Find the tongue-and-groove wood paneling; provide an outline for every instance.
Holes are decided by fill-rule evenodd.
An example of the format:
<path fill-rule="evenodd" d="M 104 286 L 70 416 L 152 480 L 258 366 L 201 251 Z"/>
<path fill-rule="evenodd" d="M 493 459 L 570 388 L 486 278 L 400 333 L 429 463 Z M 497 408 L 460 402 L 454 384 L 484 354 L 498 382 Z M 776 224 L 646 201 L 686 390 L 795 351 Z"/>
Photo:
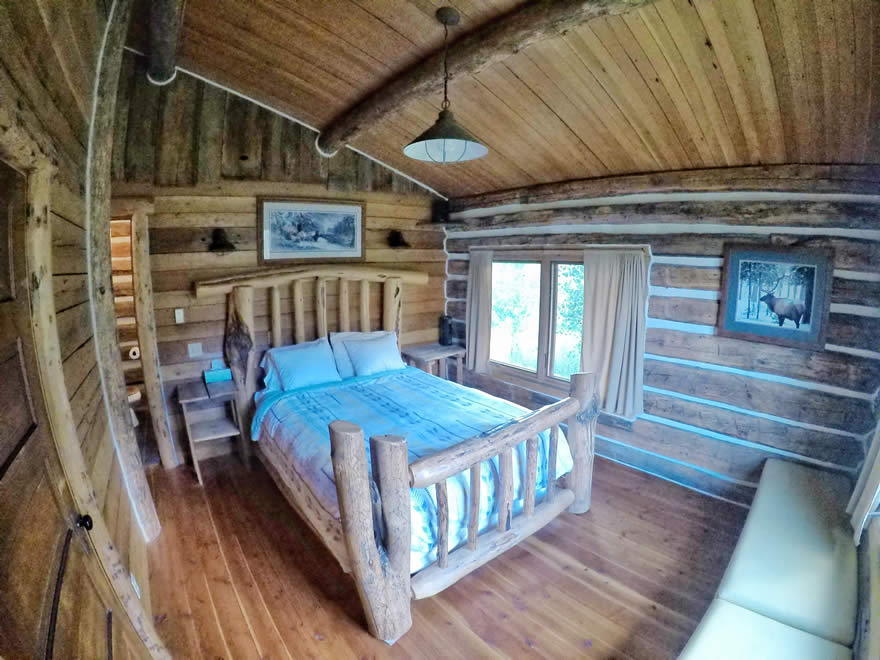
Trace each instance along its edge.
<path fill-rule="evenodd" d="M 872 0 L 661 0 L 621 16 L 595 19 L 561 36 L 538 43 L 475 75 L 452 80 L 450 91 L 456 117 L 489 146 L 489 156 L 476 162 L 442 167 L 408 160 L 400 149 L 435 120 L 441 97 L 417 98 L 355 141 L 355 146 L 448 194 L 459 195 L 544 182 L 624 173 L 769 163 L 876 163 L 880 157 L 880 69 L 877 65 L 880 5 Z M 319 127 L 441 44 L 443 32 L 433 17 L 434 3 L 389 0 L 324 2 L 260 1 L 244 5 L 236 0 L 188 0 L 180 43 L 180 64 Z M 514 0 L 482 3 L 452 1 L 465 15 L 453 37 L 522 4 Z"/>
<path fill-rule="evenodd" d="M 476 246 L 569 246 L 594 243 L 649 243 L 653 252 L 645 367 L 645 414 L 628 429 L 599 424 L 598 453 L 690 486 L 742 502 L 749 502 L 764 459 L 774 455 L 852 474 L 864 457 L 864 438 L 876 423 L 871 404 L 880 386 L 880 247 L 875 227 L 880 226 L 880 205 L 799 201 L 795 202 L 652 204 L 564 209 L 565 221 L 540 223 L 528 211 L 469 219 L 448 227 L 448 312 L 458 320 L 457 329 L 463 337 L 468 250 Z M 722 245 L 729 241 L 765 244 L 831 245 L 836 249 L 829 336 L 825 350 L 811 351 L 715 336 L 720 293 Z M 547 398 L 484 376 L 465 374 L 472 384 L 533 407 Z M 730 235 L 702 233 L 698 218 L 732 226 Z M 656 223 L 671 214 L 680 219 L 694 213 L 692 225 Z M 794 235 L 804 225 L 811 227 L 811 237 Z"/>

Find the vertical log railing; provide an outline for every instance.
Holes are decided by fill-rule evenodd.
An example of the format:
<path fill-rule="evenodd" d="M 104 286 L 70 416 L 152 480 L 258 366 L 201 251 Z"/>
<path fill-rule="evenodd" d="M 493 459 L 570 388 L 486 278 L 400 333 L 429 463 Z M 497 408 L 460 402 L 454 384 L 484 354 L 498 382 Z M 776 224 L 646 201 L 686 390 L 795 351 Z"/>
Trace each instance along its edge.
<path fill-rule="evenodd" d="M 338 285 L 338 292 L 339 332 L 350 332 L 350 308 L 349 279 L 340 279 Z"/>
<path fill-rule="evenodd" d="M 366 279 L 361 281 L 360 288 L 360 330 L 363 332 L 370 332 L 370 282 Z"/>
<path fill-rule="evenodd" d="M 305 342 L 305 299 L 303 289 L 303 280 L 297 279 L 292 284 L 292 291 L 294 314 L 294 337 L 295 343 L 299 344 Z"/>
<path fill-rule="evenodd" d="M 383 329 L 390 331 L 397 331 L 400 326 L 401 315 L 402 287 L 402 281 L 398 278 L 393 278 L 385 282 L 383 289 Z"/>
<path fill-rule="evenodd" d="M 327 314 L 327 280 L 323 278 L 317 278 L 315 288 L 315 302 L 316 324 L 317 337 L 324 337 L 328 335 Z"/>
<path fill-rule="evenodd" d="M 435 594 L 536 531 L 566 509 L 574 513 L 584 513 L 589 509 L 596 419 L 599 415 L 594 374 L 572 374 L 569 397 L 528 415 L 496 432 L 472 438 L 448 449 L 415 461 L 410 466 L 410 487 L 415 488 L 435 487 L 437 503 L 437 561 L 413 576 L 411 581 L 414 598 L 424 598 Z M 449 547 L 447 478 L 470 469 L 470 500 L 467 545 L 452 552 Z M 495 529 L 479 534 L 480 479 L 483 462 L 497 457 L 499 474 L 495 492 L 497 519 Z M 522 515 L 513 517 L 513 448 L 524 442 L 525 450 Z M 563 421 L 568 423 L 566 438 L 571 451 L 573 466 L 563 485 L 556 484 L 559 426 Z M 547 480 L 546 494 L 540 503 L 536 502 L 537 467 L 539 446 L 538 433 L 549 429 Z"/>
<path fill-rule="evenodd" d="M 282 336 L 282 319 L 280 289 L 277 285 L 271 288 L 271 301 L 272 329 L 271 338 L 273 347 L 277 348 L 283 345 Z"/>

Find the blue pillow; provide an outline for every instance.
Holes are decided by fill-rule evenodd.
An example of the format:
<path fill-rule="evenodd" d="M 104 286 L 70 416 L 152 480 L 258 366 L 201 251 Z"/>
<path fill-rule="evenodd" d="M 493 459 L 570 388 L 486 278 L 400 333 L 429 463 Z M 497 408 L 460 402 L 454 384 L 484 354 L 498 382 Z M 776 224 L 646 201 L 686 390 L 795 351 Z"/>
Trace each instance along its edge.
<path fill-rule="evenodd" d="M 355 376 L 355 371 L 348 353 L 345 342 L 356 341 L 360 341 L 387 335 L 396 335 L 393 331 L 379 331 L 369 332 L 331 332 L 329 337 L 337 368 L 339 374 L 342 379 L 351 378 Z"/>
<path fill-rule="evenodd" d="M 398 347 L 396 335 L 394 333 L 374 338 L 344 342 L 355 371 L 356 376 L 367 376 L 386 371 L 404 369 L 406 365 L 402 361 Z"/>
<path fill-rule="evenodd" d="M 269 358 L 270 351 L 266 351 L 259 365 L 264 371 L 264 384 L 266 390 L 277 390 L 281 389 L 281 384 L 279 376 L 273 362 Z M 272 349 L 276 351 L 280 349 Z"/>
<path fill-rule="evenodd" d="M 264 362 L 270 363 L 265 380 L 269 389 L 277 378 L 283 391 L 289 391 L 313 385 L 341 381 L 332 352 L 326 336 L 310 342 L 268 350 Z"/>

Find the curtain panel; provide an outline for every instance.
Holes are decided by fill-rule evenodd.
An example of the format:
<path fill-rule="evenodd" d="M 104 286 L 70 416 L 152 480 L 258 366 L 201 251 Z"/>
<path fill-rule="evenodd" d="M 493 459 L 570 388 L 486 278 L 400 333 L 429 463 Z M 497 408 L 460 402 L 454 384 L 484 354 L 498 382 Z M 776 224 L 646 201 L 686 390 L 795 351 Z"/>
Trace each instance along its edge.
<path fill-rule="evenodd" d="M 581 363 L 582 371 L 598 373 L 601 408 L 609 413 L 631 419 L 643 412 L 643 376 L 647 314 L 648 278 L 650 255 L 642 250 L 621 251 L 600 249 L 584 252 L 584 315 Z"/>
<path fill-rule="evenodd" d="M 493 251 L 471 251 L 468 279 L 466 311 L 466 365 L 468 369 L 485 374 L 488 370 L 492 306 L 492 273 Z"/>

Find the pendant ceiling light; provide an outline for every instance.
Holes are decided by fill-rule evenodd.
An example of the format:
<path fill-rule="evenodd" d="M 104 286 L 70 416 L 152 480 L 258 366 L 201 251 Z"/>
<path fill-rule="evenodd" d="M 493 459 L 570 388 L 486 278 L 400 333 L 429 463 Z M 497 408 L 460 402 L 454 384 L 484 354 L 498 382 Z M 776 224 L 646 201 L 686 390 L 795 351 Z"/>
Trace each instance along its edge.
<path fill-rule="evenodd" d="M 461 162 L 480 158 L 488 154 L 488 149 L 464 128 L 456 122 L 449 108 L 448 91 L 449 74 L 448 67 L 448 36 L 449 26 L 457 25 L 459 21 L 459 13 L 451 7 L 442 7 L 436 11 L 437 18 L 444 26 L 444 53 L 443 57 L 444 73 L 444 95 L 440 113 L 434 125 L 420 135 L 403 149 L 404 155 L 417 160 L 439 163 Z"/>

